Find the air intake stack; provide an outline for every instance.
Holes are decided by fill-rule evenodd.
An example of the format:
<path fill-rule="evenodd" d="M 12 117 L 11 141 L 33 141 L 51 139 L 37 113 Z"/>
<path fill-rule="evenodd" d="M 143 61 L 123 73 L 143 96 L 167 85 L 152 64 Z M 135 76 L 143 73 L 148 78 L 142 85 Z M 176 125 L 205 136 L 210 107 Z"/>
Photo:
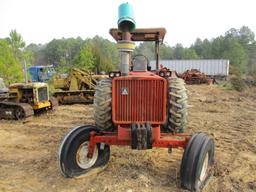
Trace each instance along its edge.
<path fill-rule="evenodd" d="M 118 28 L 122 33 L 122 38 L 117 43 L 117 48 L 119 49 L 120 55 L 120 69 L 122 76 L 126 76 L 128 75 L 130 62 L 131 54 L 135 48 L 135 43 L 131 41 L 131 36 L 130 31 L 131 33 L 134 29 L 135 31 L 136 24 L 134 19 L 134 15 L 132 6 L 128 3 L 124 3 L 119 6 L 118 13 Z"/>

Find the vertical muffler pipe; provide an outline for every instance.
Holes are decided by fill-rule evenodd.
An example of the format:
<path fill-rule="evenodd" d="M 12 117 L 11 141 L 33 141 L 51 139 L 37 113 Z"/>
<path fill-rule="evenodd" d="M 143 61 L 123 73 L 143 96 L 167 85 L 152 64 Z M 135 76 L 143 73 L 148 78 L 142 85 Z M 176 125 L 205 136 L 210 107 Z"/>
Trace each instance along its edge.
<path fill-rule="evenodd" d="M 129 68 L 131 60 L 131 54 L 135 48 L 135 43 L 131 41 L 131 36 L 130 31 L 131 33 L 134 29 L 135 31 L 136 24 L 134 19 L 134 15 L 132 6 L 128 3 L 124 3 L 119 6 L 118 13 L 118 28 L 122 33 L 122 40 L 118 41 L 117 44 L 117 48 L 119 49 L 120 55 L 120 69 L 121 73 L 123 76 L 127 76 L 129 72 Z"/>

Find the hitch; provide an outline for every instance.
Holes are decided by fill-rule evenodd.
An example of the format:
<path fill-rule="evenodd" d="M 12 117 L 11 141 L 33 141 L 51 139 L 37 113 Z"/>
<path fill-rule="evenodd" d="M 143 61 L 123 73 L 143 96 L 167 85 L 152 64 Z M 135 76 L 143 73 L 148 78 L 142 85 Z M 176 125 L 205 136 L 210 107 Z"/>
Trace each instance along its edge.
<path fill-rule="evenodd" d="M 91 131 L 90 134 L 88 153 L 87 157 L 92 158 L 96 144 L 106 145 L 104 144 L 110 145 L 127 146 L 131 146 L 132 149 L 152 149 L 153 147 L 160 148 L 168 148 L 169 152 L 171 152 L 173 148 L 178 148 L 180 147 L 185 149 L 188 142 L 192 135 L 180 133 L 173 134 L 173 133 L 160 133 L 160 127 L 152 127 L 148 124 L 139 124 L 141 125 L 132 124 L 131 128 L 127 127 L 118 127 L 118 132 L 103 132 L 105 131 L 99 132 Z"/>
<path fill-rule="evenodd" d="M 133 123 L 131 127 L 131 148 L 134 149 L 142 150 L 145 149 L 152 149 L 152 130 L 151 125 L 147 123 L 143 124 L 137 124 Z"/>

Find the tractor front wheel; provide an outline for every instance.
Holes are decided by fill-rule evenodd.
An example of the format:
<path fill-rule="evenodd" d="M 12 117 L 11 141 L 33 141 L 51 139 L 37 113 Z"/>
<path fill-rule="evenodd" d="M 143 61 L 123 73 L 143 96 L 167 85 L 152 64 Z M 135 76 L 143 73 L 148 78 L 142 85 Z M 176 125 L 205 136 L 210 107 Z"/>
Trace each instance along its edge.
<path fill-rule="evenodd" d="M 94 152 L 92 158 L 87 158 L 90 136 L 91 131 L 99 132 L 100 130 L 96 127 L 92 125 L 83 126 L 77 127 L 70 131 L 64 138 L 60 146 L 59 151 L 59 163 L 61 171 L 65 177 L 77 177 L 88 174 L 94 169 L 93 173 L 101 171 L 105 168 L 108 161 L 110 157 L 110 146 L 105 144 L 101 145 L 100 143 L 95 146 Z"/>
<path fill-rule="evenodd" d="M 214 159 L 214 141 L 207 134 L 203 133 L 198 133 L 200 134 L 194 134 L 189 141 L 183 154 L 183 155 L 180 172 L 181 180 L 181 186 L 186 189 L 197 192 L 201 190 L 205 185 L 213 173 Z"/>

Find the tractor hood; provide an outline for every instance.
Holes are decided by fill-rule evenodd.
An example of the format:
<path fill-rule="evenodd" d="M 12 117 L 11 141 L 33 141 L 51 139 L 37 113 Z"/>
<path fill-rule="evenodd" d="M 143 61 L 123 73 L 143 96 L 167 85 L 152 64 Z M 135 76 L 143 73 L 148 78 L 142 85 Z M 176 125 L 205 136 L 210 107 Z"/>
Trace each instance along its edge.
<path fill-rule="evenodd" d="M 6 87 L 2 78 L 0 78 L 0 94 L 4 94 L 9 92 L 9 89 Z"/>
<path fill-rule="evenodd" d="M 1 88 L 0 90 L 0 94 L 4 94 L 9 92 L 9 89 L 7 88 Z"/>

